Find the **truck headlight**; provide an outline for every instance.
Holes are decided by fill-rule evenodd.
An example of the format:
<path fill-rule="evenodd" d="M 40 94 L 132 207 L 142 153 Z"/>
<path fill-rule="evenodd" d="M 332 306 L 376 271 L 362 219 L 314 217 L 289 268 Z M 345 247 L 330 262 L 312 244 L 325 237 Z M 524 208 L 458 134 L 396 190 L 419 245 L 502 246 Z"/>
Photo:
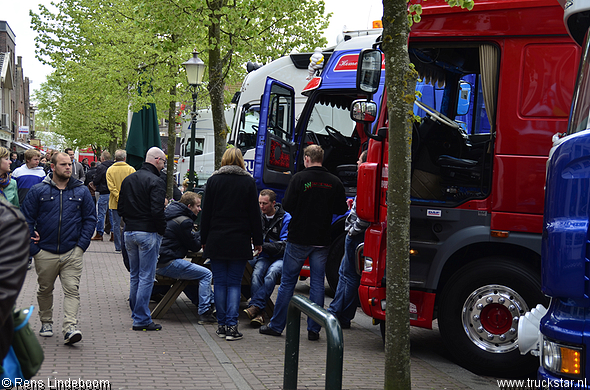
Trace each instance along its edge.
<path fill-rule="evenodd" d="M 558 374 L 564 375 L 570 377 L 575 377 L 584 378 L 582 360 L 583 352 L 583 348 L 575 346 L 561 344 L 551 341 L 544 337 L 543 340 L 543 346 L 541 354 L 541 361 L 544 368 L 549 371 Z"/>

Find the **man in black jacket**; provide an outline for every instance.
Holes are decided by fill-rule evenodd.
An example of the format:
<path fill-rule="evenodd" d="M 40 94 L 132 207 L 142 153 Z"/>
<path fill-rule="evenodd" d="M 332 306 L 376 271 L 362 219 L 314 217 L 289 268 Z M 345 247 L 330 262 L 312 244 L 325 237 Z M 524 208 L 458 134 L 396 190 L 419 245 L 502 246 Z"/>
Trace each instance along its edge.
<path fill-rule="evenodd" d="M 333 214 L 340 215 L 348 210 L 344 187 L 339 178 L 332 174 L 322 166 L 323 156 L 323 149 L 318 145 L 310 145 L 304 149 L 304 161 L 305 169 L 292 177 L 283 199 L 283 208 L 291 214 L 292 218 L 290 222 L 286 248 L 283 260 L 283 272 L 273 315 L 268 326 L 263 326 L 259 329 L 260 333 L 269 335 L 280 336 L 286 324 L 287 309 L 305 259 L 309 257 L 310 269 L 310 299 L 323 308 L 324 294 L 325 265 L 331 242 L 331 225 Z M 308 340 L 319 340 L 320 325 L 308 317 Z"/>
<path fill-rule="evenodd" d="M 107 151 L 103 151 L 101 155 L 101 163 L 97 168 L 94 176 L 93 183 L 95 191 L 99 193 L 96 232 L 95 236 L 91 239 L 94 241 L 102 241 L 105 228 L 106 219 L 111 220 L 109 205 L 109 200 L 110 192 L 107 184 L 106 173 L 109 167 L 115 163 L 111 158 L 111 154 Z"/>
<path fill-rule="evenodd" d="M 198 252 L 201 248 L 200 234 L 194 228 L 194 221 L 201 209 L 201 198 L 199 194 L 192 192 L 186 192 L 181 197 L 179 201 L 171 203 L 165 210 L 165 214 L 167 222 L 166 231 L 160 249 L 156 274 L 176 279 L 198 281 L 198 285 L 188 285 L 183 291 L 188 298 L 198 307 L 198 324 L 217 323 L 217 319 L 213 315 L 213 294 L 211 286 L 212 273 L 209 269 L 183 259 L 189 251 Z"/>
<path fill-rule="evenodd" d="M 155 331 L 163 329 L 161 325 L 153 323 L 148 305 L 152 291 L 159 251 L 163 236 L 166 230 L 166 222 L 164 210 L 166 199 L 166 189 L 165 184 L 159 176 L 160 172 L 166 165 L 166 156 L 160 148 L 152 147 L 147 152 L 145 161 L 140 169 L 125 178 L 122 182 L 117 209 L 125 224 L 124 240 L 129 259 L 130 271 L 130 294 L 129 301 L 132 312 L 133 324 L 133 330 L 142 331 Z"/>

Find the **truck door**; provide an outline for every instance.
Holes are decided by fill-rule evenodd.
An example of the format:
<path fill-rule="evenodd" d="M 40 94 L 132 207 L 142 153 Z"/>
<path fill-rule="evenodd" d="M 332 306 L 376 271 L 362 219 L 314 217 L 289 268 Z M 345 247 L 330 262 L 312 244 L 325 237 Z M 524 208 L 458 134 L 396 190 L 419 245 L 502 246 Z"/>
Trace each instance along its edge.
<path fill-rule="evenodd" d="M 260 123 L 257 138 L 256 155 L 254 165 L 254 176 L 259 187 L 275 189 L 282 193 L 286 187 L 294 171 L 295 154 L 297 149 L 294 140 L 294 128 L 295 124 L 294 115 L 295 94 L 293 88 L 287 85 L 269 77 L 266 82 L 264 93 L 261 100 L 260 117 Z"/>

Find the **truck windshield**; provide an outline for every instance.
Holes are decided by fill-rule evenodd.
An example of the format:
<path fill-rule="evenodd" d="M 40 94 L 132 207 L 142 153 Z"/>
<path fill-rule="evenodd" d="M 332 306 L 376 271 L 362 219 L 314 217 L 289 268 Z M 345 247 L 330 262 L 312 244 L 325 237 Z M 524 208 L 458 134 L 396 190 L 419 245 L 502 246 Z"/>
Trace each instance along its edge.
<path fill-rule="evenodd" d="M 336 129 L 345 136 L 348 137 L 352 136 L 356 124 L 350 119 L 350 112 L 348 107 L 331 106 L 323 102 L 318 102 L 315 106 L 310 117 L 307 130 L 319 134 L 328 135 L 326 128 L 326 126 L 330 126 Z"/>
<path fill-rule="evenodd" d="M 578 78 L 572 101 L 572 108 L 569 127 L 568 128 L 568 135 L 576 133 L 587 129 L 589 126 L 588 122 L 590 114 L 590 51 L 589 33 L 586 33 L 579 69 Z"/>

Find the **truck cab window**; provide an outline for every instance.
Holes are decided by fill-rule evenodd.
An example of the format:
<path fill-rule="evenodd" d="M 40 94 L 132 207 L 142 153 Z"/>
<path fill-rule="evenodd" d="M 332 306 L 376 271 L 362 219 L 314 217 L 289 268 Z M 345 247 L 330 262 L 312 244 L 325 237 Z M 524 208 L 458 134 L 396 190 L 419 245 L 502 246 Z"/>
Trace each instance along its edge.
<path fill-rule="evenodd" d="M 260 107 L 258 106 L 244 106 L 240 119 L 240 125 L 238 133 L 236 146 L 244 153 L 248 150 L 256 147 L 256 136 L 258 131 L 258 127 L 260 114 Z"/>
<path fill-rule="evenodd" d="M 268 116 L 268 121 L 267 125 L 269 133 L 279 138 L 284 141 L 291 141 L 293 132 L 291 122 L 292 112 L 294 108 L 290 92 L 286 89 L 278 85 L 273 85 L 272 87 L 270 105 Z"/>
<path fill-rule="evenodd" d="M 579 76 L 572 101 L 572 112 L 568 129 L 568 135 L 588 129 L 588 121 L 590 114 L 590 42 L 589 35 L 587 32 L 586 37 L 584 42 L 582 60 L 580 67 Z"/>

